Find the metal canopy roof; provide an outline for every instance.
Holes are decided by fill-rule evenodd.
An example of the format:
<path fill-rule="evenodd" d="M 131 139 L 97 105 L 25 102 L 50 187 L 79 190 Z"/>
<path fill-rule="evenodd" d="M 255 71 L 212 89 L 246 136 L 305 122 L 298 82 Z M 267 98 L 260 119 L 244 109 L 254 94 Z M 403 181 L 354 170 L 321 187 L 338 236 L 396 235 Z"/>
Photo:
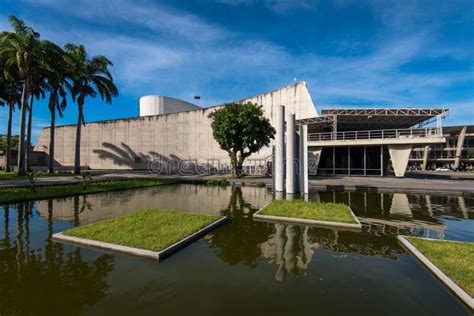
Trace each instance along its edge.
<path fill-rule="evenodd" d="M 445 108 L 367 108 L 363 109 L 348 108 L 344 109 L 323 109 L 320 117 L 298 120 L 296 124 L 305 124 L 310 125 L 310 129 L 314 130 L 318 130 L 334 126 L 337 126 L 337 131 L 371 130 L 394 129 L 409 128 L 416 125 L 425 125 L 433 121 L 438 114 L 445 118 L 448 114 L 449 110 Z"/>

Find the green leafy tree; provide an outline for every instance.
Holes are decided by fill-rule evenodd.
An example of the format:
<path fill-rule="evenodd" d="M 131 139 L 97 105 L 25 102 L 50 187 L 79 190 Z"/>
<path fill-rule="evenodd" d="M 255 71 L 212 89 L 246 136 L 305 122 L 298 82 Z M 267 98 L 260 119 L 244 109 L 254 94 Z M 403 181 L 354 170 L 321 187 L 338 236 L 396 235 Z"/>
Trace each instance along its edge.
<path fill-rule="evenodd" d="M 19 139 L 18 135 L 12 135 L 10 138 L 10 151 L 12 150 L 16 150 L 17 152 L 18 148 Z M 7 135 L 4 135 L 0 136 L 0 150 L 4 150 L 6 153 L 8 146 L 8 137 Z"/>
<path fill-rule="evenodd" d="M 75 103 L 77 99 L 78 109 L 78 118 L 77 122 L 75 151 L 74 174 L 80 174 L 80 154 L 81 132 L 82 125 L 85 124 L 83 109 L 87 97 L 95 97 L 98 93 L 103 101 L 104 99 L 108 103 L 112 103 L 112 97 L 118 96 L 118 90 L 114 84 L 112 76 L 108 68 L 113 65 L 111 61 L 104 56 L 99 56 L 89 57 L 84 46 L 82 45 L 66 44 L 64 48 L 66 53 L 65 58 L 71 68 L 72 75 L 72 98 Z"/>
<path fill-rule="evenodd" d="M 250 103 L 243 104 L 235 103 L 228 103 L 210 114 L 209 117 L 212 121 L 211 126 L 213 130 L 213 135 L 219 146 L 229 154 L 232 167 L 232 175 L 237 176 L 242 176 L 242 167 L 245 159 L 265 146 L 269 146 L 271 139 L 274 139 L 275 130 L 271 125 L 269 119 L 264 116 L 262 106 Z"/>

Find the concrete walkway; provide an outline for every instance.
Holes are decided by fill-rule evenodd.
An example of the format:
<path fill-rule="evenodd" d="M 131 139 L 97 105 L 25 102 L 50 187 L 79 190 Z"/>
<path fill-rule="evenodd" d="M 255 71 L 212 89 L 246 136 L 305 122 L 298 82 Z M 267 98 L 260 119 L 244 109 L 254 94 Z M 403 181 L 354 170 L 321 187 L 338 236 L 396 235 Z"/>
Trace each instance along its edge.
<path fill-rule="evenodd" d="M 474 180 L 467 178 L 456 180 L 448 177 L 444 178 L 428 177 L 430 178 L 416 177 L 397 178 L 393 177 L 365 177 L 344 176 L 340 177 L 318 177 L 310 178 L 309 183 L 310 187 L 323 190 L 376 191 L 399 191 L 429 193 L 439 193 L 474 195 Z M 177 178 L 185 180 L 192 180 L 218 178 L 224 177 L 219 175 L 205 176 L 180 176 L 172 175 L 168 176 L 152 174 L 145 172 L 133 171 L 125 172 L 121 171 L 115 172 L 102 172 L 93 176 L 93 180 L 112 180 L 135 179 L 144 179 L 148 178 L 157 179 L 164 179 Z M 36 185 L 54 185 L 78 183 L 80 180 L 73 177 L 50 177 L 37 179 Z M 268 186 L 272 186 L 272 178 L 256 177 L 246 177 L 241 179 L 228 179 L 232 182 L 239 184 L 247 184 L 264 183 Z M 29 186 L 28 180 L 24 179 L 16 179 L 14 180 L 0 180 L 0 189 L 10 187 Z"/>
<path fill-rule="evenodd" d="M 433 179 L 414 178 L 408 177 L 404 178 L 388 177 L 334 177 L 330 178 L 316 178 L 310 179 L 310 186 L 321 189 L 355 190 L 394 191 L 404 191 L 426 193 L 447 193 L 452 194 L 454 193 L 470 195 L 474 195 L 474 180 Z"/>

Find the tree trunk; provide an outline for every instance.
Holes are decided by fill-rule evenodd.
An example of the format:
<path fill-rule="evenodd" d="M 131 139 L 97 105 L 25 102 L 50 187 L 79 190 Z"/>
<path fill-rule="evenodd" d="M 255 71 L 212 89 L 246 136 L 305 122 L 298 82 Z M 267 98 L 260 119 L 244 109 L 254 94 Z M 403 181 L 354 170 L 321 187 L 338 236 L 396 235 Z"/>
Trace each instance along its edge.
<path fill-rule="evenodd" d="M 48 168 L 48 172 L 50 173 L 54 173 L 54 161 L 55 139 L 55 121 L 56 105 L 54 100 L 55 96 L 53 93 L 50 96 L 50 112 L 51 116 L 50 127 L 50 138 L 49 147 Z"/>
<path fill-rule="evenodd" d="M 80 157 L 81 137 L 81 132 L 83 117 L 83 106 L 79 100 L 78 103 L 79 110 L 76 130 L 76 134 L 75 153 L 74 170 L 74 174 L 80 174 L 81 172 Z"/>
<path fill-rule="evenodd" d="M 32 157 L 31 142 L 32 122 L 33 105 L 34 101 L 34 96 L 32 93 L 30 97 L 30 102 L 28 118 L 27 130 L 26 143 L 26 168 L 27 172 L 31 172 L 31 165 Z"/>
<path fill-rule="evenodd" d="M 243 173 L 242 171 L 243 169 L 243 163 L 244 159 L 241 157 L 239 157 L 237 162 L 236 167 L 237 177 L 242 177 Z"/>
<path fill-rule="evenodd" d="M 16 104 L 13 102 L 8 104 L 9 110 L 8 114 L 7 133 L 6 155 L 6 172 L 10 172 L 11 170 L 11 147 L 12 127 L 12 116 L 13 108 Z"/>
<path fill-rule="evenodd" d="M 29 78 L 26 78 L 23 87 L 21 107 L 20 120 L 19 142 L 18 159 L 18 175 L 23 177 L 26 173 L 25 172 L 25 129 L 27 105 L 27 101 L 29 90 Z"/>
<path fill-rule="evenodd" d="M 230 152 L 229 150 L 229 156 L 231 163 L 232 171 L 232 175 L 233 177 L 237 177 L 238 176 L 237 163 L 237 156 L 236 152 Z"/>

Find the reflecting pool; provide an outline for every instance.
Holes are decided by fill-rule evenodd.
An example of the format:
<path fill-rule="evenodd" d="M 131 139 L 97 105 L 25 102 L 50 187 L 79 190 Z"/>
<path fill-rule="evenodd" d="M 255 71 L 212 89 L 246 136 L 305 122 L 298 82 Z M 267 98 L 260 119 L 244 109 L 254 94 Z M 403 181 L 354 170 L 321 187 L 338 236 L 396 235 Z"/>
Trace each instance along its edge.
<path fill-rule="evenodd" d="M 334 201 L 349 204 L 363 224 L 362 232 L 254 221 L 251 215 L 273 199 L 273 194 L 266 188 L 244 187 L 211 187 L 191 185 L 174 185 L 170 186 L 105 193 L 0 206 L 0 315 L 155 315 L 160 314 L 183 315 L 238 315 L 247 314 L 284 315 L 302 313 L 329 315 L 469 315 L 469 311 L 411 256 L 398 245 L 396 235 L 403 234 L 474 242 L 474 201 L 473 197 L 427 195 L 396 193 L 336 192 L 312 191 L 308 198 L 313 201 Z M 162 262 L 149 259 L 76 247 L 51 241 L 52 234 L 72 227 L 137 211 L 148 208 L 162 208 L 188 212 L 224 214 L 231 218 L 230 222 Z"/>

